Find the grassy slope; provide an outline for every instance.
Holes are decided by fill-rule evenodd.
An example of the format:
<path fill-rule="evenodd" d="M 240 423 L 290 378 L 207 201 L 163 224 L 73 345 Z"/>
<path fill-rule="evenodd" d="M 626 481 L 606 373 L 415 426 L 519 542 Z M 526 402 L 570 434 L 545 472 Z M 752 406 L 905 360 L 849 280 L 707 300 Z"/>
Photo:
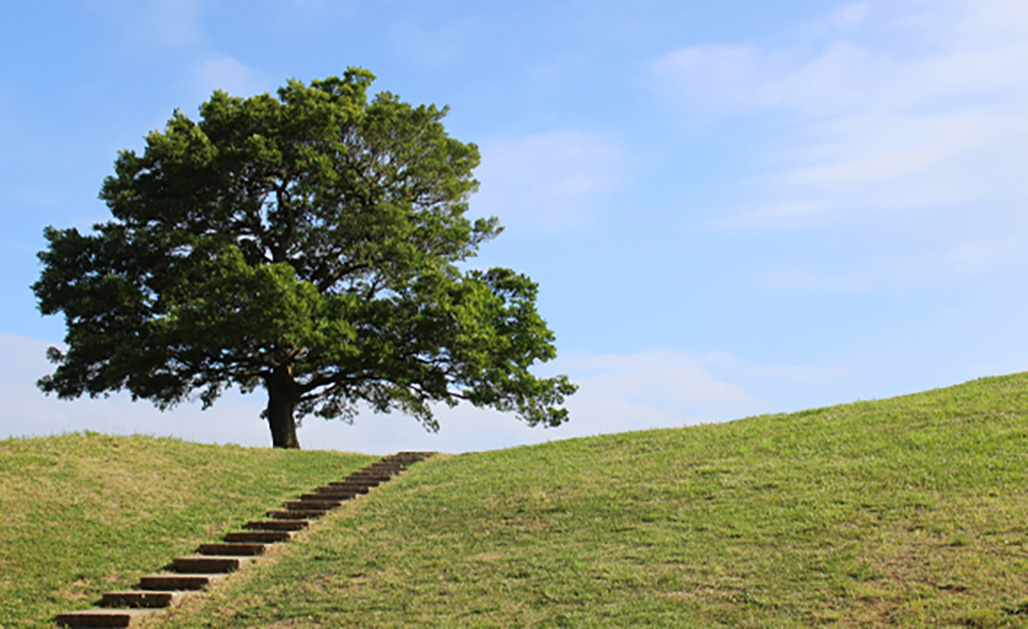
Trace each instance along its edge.
<path fill-rule="evenodd" d="M 47 626 L 56 613 L 92 606 L 102 592 L 131 587 L 142 574 L 155 572 L 172 558 L 192 551 L 199 542 L 209 541 L 288 499 L 327 481 L 339 479 L 375 458 L 334 452 L 288 452 L 193 444 L 171 439 L 74 434 L 57 437 L 0 441 L 0 628 Z"/>
<path fill-rule="evenodd" d="M 895 399 L 690 428 L 624 434 L 437 459 L 420 464 L 367 498 L 345 506 L 299 544 L 173 612 L 154 626 L 714 626 L 914 625 L 1021 626 L 1028 604 L 1028 375 L 1016 375 Z"/>

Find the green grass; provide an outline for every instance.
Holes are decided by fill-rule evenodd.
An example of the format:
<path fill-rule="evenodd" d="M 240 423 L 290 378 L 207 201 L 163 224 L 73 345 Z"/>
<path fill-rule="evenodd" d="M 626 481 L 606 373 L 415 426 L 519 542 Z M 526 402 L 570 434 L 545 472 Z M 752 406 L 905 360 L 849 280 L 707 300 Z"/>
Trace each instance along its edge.
<path fill-rule="evenodd" d="M 132 587 L 142 575 L 157 571 L 174 557 L 189 553 L 200 543 L 212 540 L 304 491 L 343 477 L 375 457 L 331 452 L 303 452 L 192 444 L 178 440 L 143 437 L 113 437 L 88 433 L 46 438 L 0 440 L 0 628 L 51 626 L 54 614 L 93 606 L 103 592 Z"/>
<path fill-rule="evenodd" d="M 621 434 L 434 459 L 418 465 L 368 497 L 344 506 L 297 544 L 151 623 L 155 627 L 469 626 L 506 627 L 747 626 L 751 627 L 868 626 L 1023 626 L 1028 615 L 1028 376 L 1019 374 L 893 399 L 681 429 Z"/>

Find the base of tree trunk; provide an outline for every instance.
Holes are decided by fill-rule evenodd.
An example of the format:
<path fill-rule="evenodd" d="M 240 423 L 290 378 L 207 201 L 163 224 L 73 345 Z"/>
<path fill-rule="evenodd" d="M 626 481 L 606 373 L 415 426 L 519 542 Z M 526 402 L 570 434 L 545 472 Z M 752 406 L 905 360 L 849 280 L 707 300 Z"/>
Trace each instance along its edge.
<path fill-rule="evenodd" d="M 266 411 L 267 418 L 272 436 L 273 448 L 290 448 L 299 449 L 300 447 L 296 434 L 296 423 L 293 413 L 299 398 L 296 384 L 288 368 L 284 367 L 278 367 L 265 380 L 268 393 L 268 405 Z"/>

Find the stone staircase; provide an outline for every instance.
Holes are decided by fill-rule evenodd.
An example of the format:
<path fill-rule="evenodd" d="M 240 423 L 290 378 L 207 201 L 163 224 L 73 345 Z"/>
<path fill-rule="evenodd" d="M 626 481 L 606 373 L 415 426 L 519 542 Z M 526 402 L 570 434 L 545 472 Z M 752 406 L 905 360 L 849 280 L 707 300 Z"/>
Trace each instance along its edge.
<path fill-rule="evenodd" d="M 172 559 L 169 572 L 143 577 L 133 590 L 104 593 L 97 609 L 66 612 L 56 617 L 57 625 L 68 627 L 129 627 L 141 617 L 177 603 L 186 594 L 202 590 L 232 573 L 243 568 L 265 552 L 269 545 L 288 541 L 295 533 L 307 527 L 314 520 L 348 500 L 368 492 L 408 467 L 431 456 L 432 452 L 402 452 L 386 457 L 352 474 L 341 481 L 330 483 L 283 505 L 282 509 L 267 512 L 268 519 L 249 521 L 241 531 L 227 533 L 221 542 L 201 544 L 194 555 Z"/>

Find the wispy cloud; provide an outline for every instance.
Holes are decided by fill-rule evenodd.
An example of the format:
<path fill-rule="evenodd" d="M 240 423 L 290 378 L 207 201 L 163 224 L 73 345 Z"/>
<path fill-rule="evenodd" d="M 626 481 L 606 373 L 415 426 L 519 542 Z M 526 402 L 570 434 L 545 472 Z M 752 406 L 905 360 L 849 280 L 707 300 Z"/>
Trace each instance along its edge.
<path fill-rule="evenodd" d="M 679 425 L 708 421 L 731 419 L 776 409 L 776 400 L 754 393 L 756 389 L 768 390 L 768 384 L 805 386 L 825 382 L 843 375 L 839 369 L 786 366 L 765 366 L 753 364 L 727 353 L 717 352 L 699 355 L 667 349 L 654 349 L 630 354 L 573 355 L 559 358 L 553 368 L 567 371 L 582 389 L 576 396 L 589 405 L 602 408 L 604 404 L 616 402 L 637 406 L 637 410 L 650 409 L 675 418 Z M 633 413 L 629 413 L 617 421 L 632 421 Z"/>
<path fill-rule="evenodd" d="M 758 411 L 767 405 L 767 401 L 754 398 L 744 387 L 717 377 L 712 372 L 709 358 L 698 358 L 667 350 L 652 350 L 644 352 L 622 355 L 582 355 L 561 359 L 557 365 L 568 370 L 580 385 L 581 402 L 598 408 L 613 403 L 660 411 L 670 417 L 675 417 L 680 424 L 747 414 Z M 633 413 L 619 414 L 621 421 L 632 421 Z"/>
<path fill-rule="evenodd" d="M 556 231 L 579 228 L 589 224 L 604 204 L 603 195 L 619 186 L 623 178 L 621 152 L 615 143 L 600 136 L 578 131 L 564 130 L 503 139 L 485 144 L 482 148 L 482 165 L 475 174 L 481 182 L 481 190 L 473 202 L 482 213 L 500 216 L 510 226 Z"/>
<path fill-rule="evenodd" d="M 751 172 L 745 187 L 753 191 L 748 202 L 720 214 L 717 225 L 761 231 L 845 230 L 851 238 L 866 238 L 866 260 L 851 262 L 846 283 L 891 279 L 877 274 L 883 259 L 898 256 L 907 268 L 934 268 L 927 276 L 983 271 L 999 261 L 1028 262 L 1028 251 L 1008 236 L 1028 232 L 1028 216 L 1020 211 L 1028 200 L 1022 173 L 1012 165 L 1028 161 L 1028 5 L 1017 1 L 948 0 L 943 2 L 890 2 L 872 0 L 842 6 L 824 19 L 801 30 L 790 48 L 731 43 L 691 46 L 670 52 L 653 64 L 653 72 L 684 108 L 730 124 L 738 117 L 773 113 L 779 125 L 777 142 L 761 146 L 761 172 Z M 918 255 L 880 249 L 882 239 L 906 238 Z M 814 285 L 811 276 L 824 276 L 831 271 L 804 269 L 799 284 Z M 1004 241 L 984 256 L 979 242 Z M 911 271 L 890 276 L 916 278 L 925 274 Z"/>

